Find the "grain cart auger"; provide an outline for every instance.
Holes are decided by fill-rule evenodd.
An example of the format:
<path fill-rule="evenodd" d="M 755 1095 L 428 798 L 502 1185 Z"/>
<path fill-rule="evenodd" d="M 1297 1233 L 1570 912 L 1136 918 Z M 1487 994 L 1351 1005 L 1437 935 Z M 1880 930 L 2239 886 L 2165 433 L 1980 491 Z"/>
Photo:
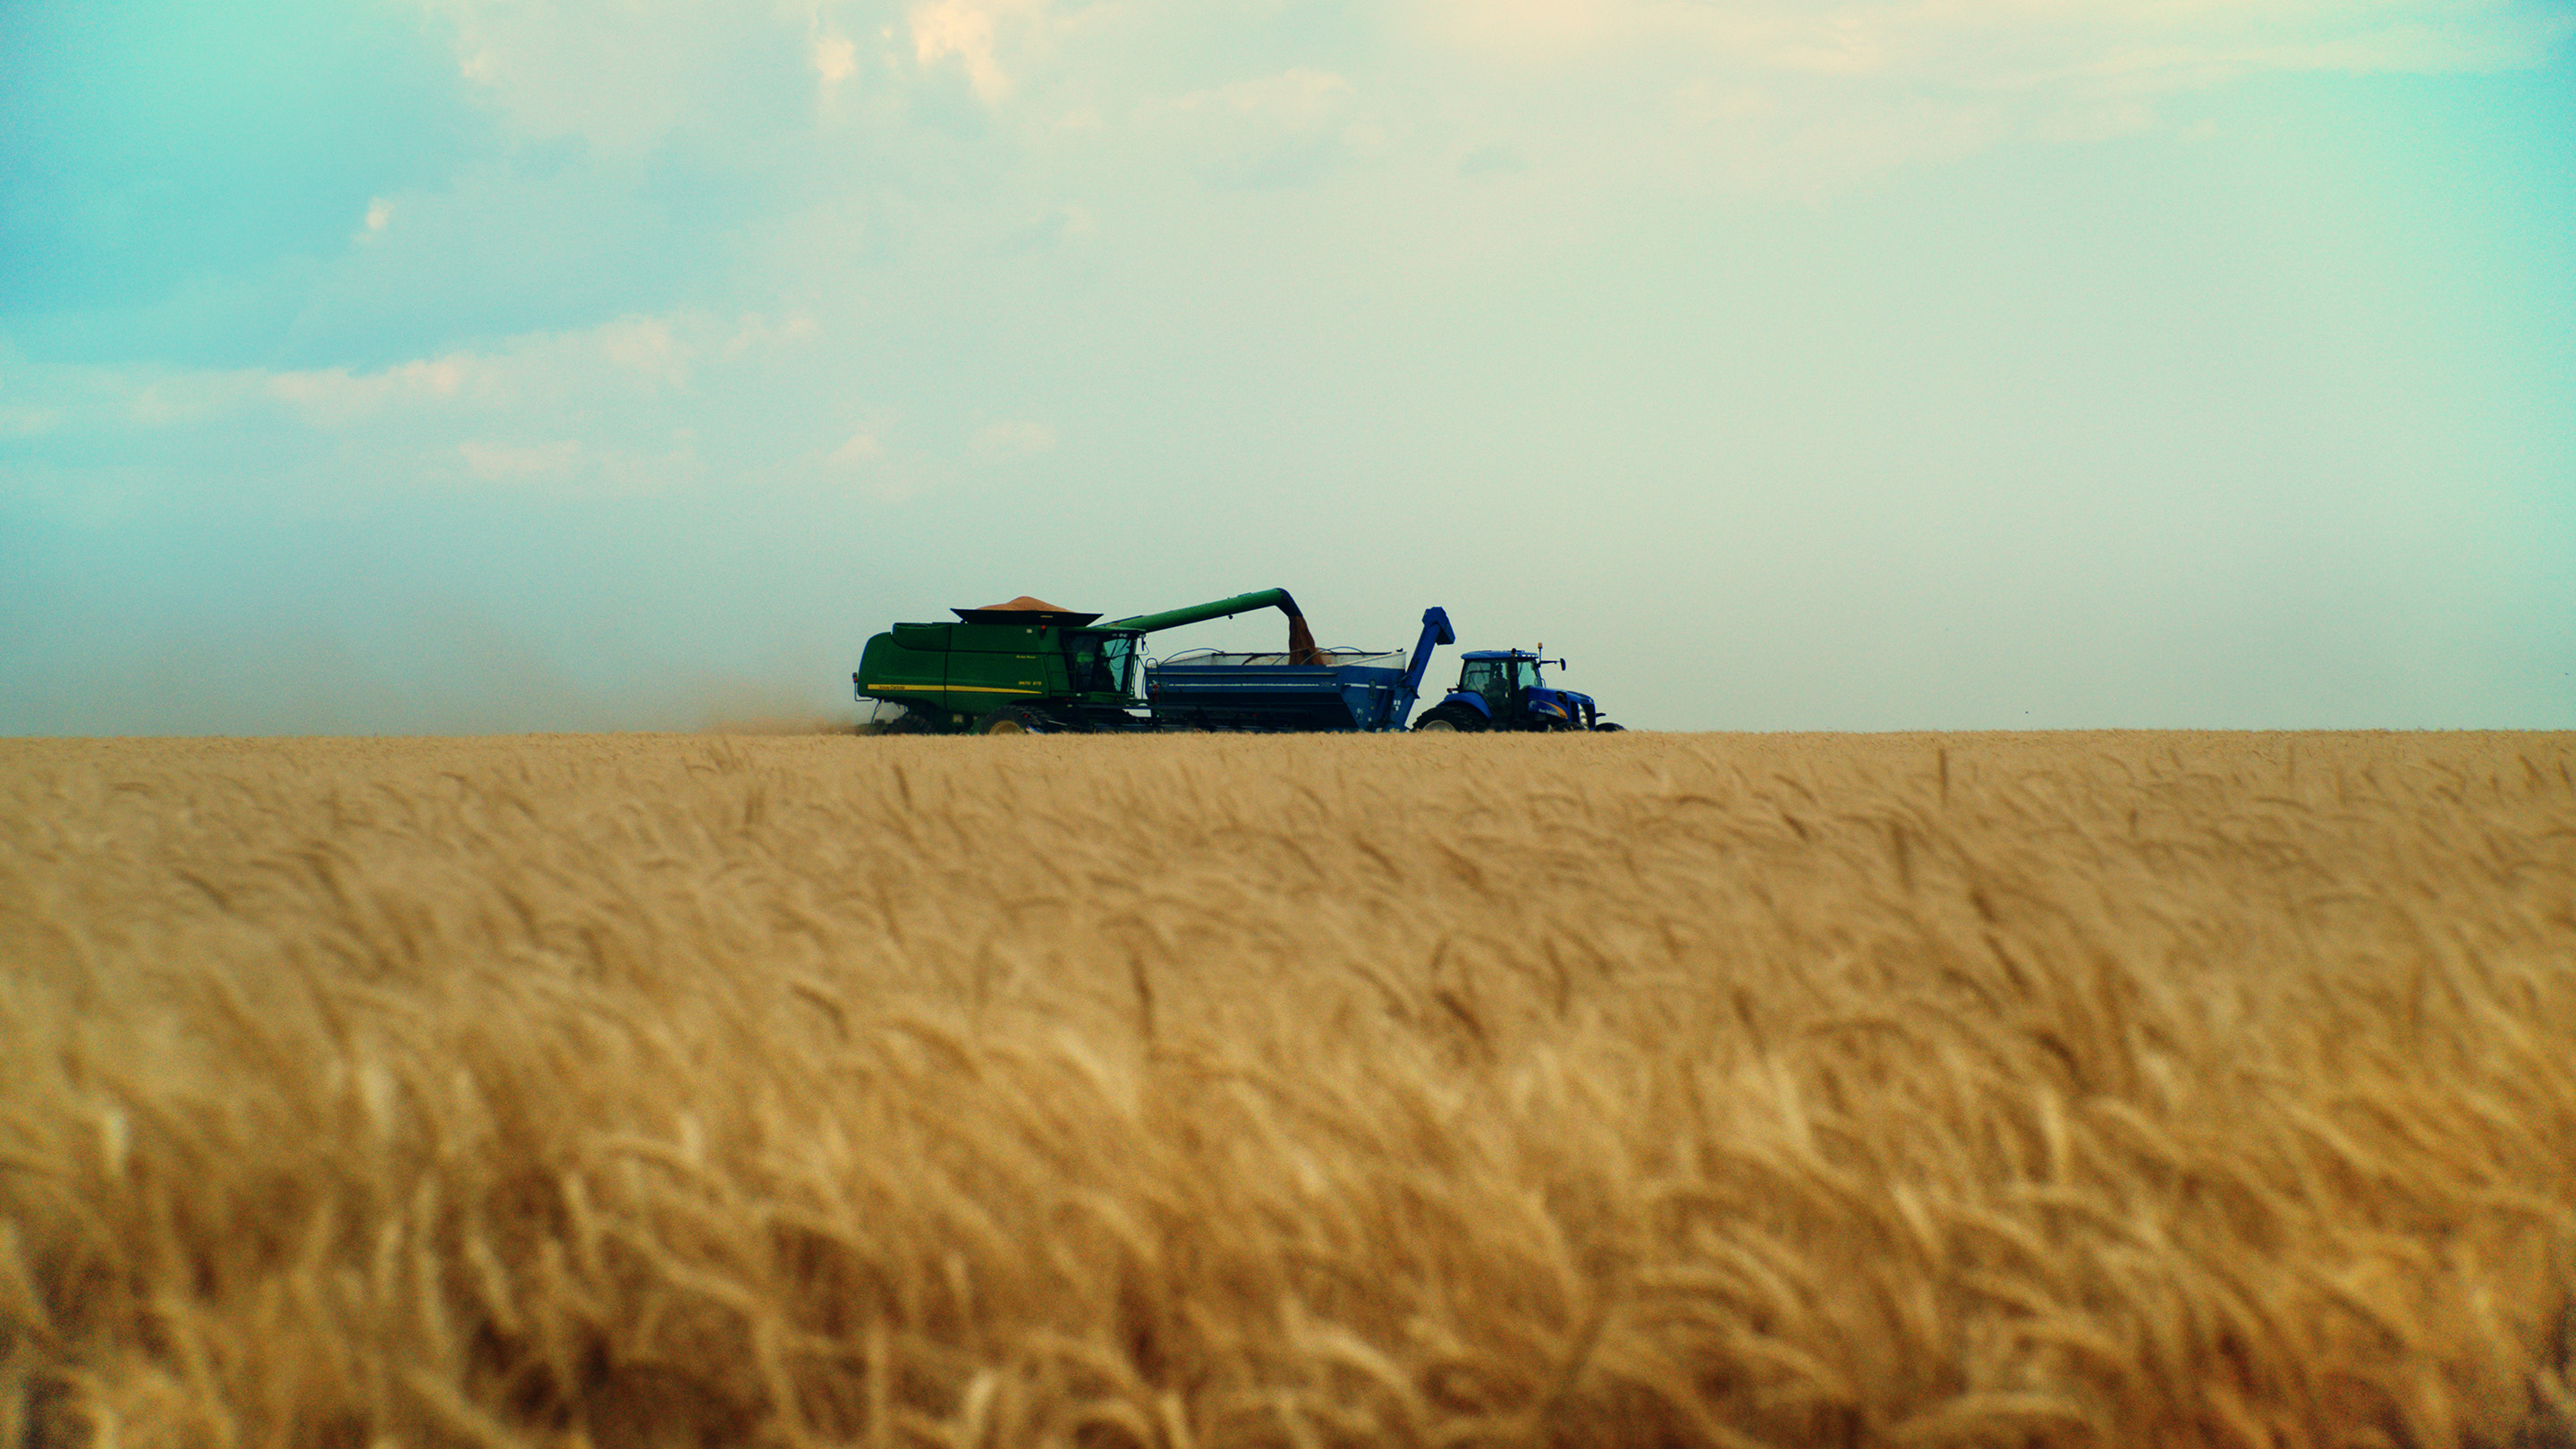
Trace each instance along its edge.
<path fill-rule="evenodd" d="M 1541 681 L 1540 666 L 1566 667 L 1563 659 L 1548 660 L 1531 651 L 1489 650 L 1465 653 L 1459 683 L 1413 727 L 1416 732 L 1505 730 L 1526 731 L 1621 731 L 1624 726 L 1601 719 L 1593 697 L 1549 686 Z"/>
<path fill-rule="evenodd" d="M 978 609 L 953 609 L 957 623 L 900 623 L 868 640 L 853 682 L 855 696 L 898 706 L 899 712 L 874 727 L 884 733 L 1014 733 L 1154 729 L 1155 712 L 1139 692 L 1141 641 L 1147 633 L 1275 606 L 1290 618 L 1288 659 L 1310 667 L 1324 659 L 1292 597 L 1283 589 L 1270 589 L 1181 609 L 1120 619 L 1094 627 L 1099 614 L 1070 611 L 1026 596 Z"/>

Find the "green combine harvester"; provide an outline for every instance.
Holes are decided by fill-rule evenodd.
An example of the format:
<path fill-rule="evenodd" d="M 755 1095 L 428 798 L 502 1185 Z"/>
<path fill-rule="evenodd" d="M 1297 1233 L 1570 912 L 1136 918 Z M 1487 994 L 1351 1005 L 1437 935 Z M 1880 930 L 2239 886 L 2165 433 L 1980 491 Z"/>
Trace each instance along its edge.
<path fill-rule="evenodd" d="M 955 623 L 898 623 L 869 639 L 852 682 L 856 697 L 898 709 L 864 729 L 888 734 L 1140 731 L 1167 728 L 1281 731 L 1403 729 L 1433 647 L 1455 641 L 1443 610 L 1429 609 L 1409 668 L 1393 654 L 1319 650 L 1291 594 L 1271 589 L 1188 607 L 1096 624 L 1099 614 L 1069 611 L 1026 596 L 985 608 L 955 609 Z M 1207 655 L 1165 666 L 1148 664 L 1142 642 L 1149 633 L 1274 607 L 1289 618 L 1288 648 L 1278 655 Z"/>

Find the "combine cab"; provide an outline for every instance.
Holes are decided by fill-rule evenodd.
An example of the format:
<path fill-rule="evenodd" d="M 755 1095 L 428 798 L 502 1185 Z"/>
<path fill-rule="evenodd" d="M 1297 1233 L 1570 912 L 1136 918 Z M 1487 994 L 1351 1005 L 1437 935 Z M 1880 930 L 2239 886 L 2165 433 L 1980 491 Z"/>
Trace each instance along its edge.
<path fill-rule="evenodd" d="M 1413 727 L 1417 732 L 1506 730 L 1529 731 L 1621 731 L 1623 726 L 1601 719 L 1593 697 L 1545 685 L 1541 678 L 1541 666 L 1565 667 L 1564 659 L 1546 660 L 1533 651 L 1473 651 L 1464 655 L 1458 685 Z"/>

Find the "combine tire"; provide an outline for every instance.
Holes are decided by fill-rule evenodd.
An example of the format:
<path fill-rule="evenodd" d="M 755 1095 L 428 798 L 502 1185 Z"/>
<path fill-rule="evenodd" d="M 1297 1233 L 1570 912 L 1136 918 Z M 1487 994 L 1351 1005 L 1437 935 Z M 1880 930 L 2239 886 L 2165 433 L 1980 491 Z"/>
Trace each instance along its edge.
<path fill-rule="evenodd" d="M 1474 710 L 1457 706 L 1440 706 L 1429 712 L 1413 726 L 1413 732 L 1480 732 L 1489 728 L 1488 721 Z"/>
<path fill-rule="evenodd" d="M 932 725 L 919 716 L 906 712 L 878 725 L 873 733 L 884 735 L 915 735 L 932 733 Z"/>
<path fill-rule="evenodd" d="M 1012 735 L 1046 733 L 1049 729 L 1044 720 L 1033 711 L 1021 706 L 1005 706 L 983 717 L 975 726 L 975 733 L 989 735 Z"/>

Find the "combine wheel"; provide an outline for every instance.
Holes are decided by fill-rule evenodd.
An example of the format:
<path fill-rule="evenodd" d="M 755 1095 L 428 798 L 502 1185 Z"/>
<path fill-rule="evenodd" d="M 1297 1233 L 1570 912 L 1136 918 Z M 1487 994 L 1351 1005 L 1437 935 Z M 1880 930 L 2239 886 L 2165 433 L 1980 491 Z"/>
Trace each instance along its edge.
<path fill-rule="evenodd" d="M 906 712 L 880 724 L 874 732 L 885 735 L 915 735 L 932 733 L 932 727 L 928 721 L 913 713 Z"/>
<path fill-rule="evenodd" d="M 1474 710 L 1456 706 L 1440 706 L 1429 712 L 1413 726 L 1413 732 L 1479 732 L 1488 728 L 1488 721 Z"/>
<path fill-rule="evenodd" d="M 990 735 L 1012 735 L 1046 733 L 1049 726 L 1033 711 L 1021 706 L 1005 706 L 985 716 L 975 726 L 975 733 Z"/>

